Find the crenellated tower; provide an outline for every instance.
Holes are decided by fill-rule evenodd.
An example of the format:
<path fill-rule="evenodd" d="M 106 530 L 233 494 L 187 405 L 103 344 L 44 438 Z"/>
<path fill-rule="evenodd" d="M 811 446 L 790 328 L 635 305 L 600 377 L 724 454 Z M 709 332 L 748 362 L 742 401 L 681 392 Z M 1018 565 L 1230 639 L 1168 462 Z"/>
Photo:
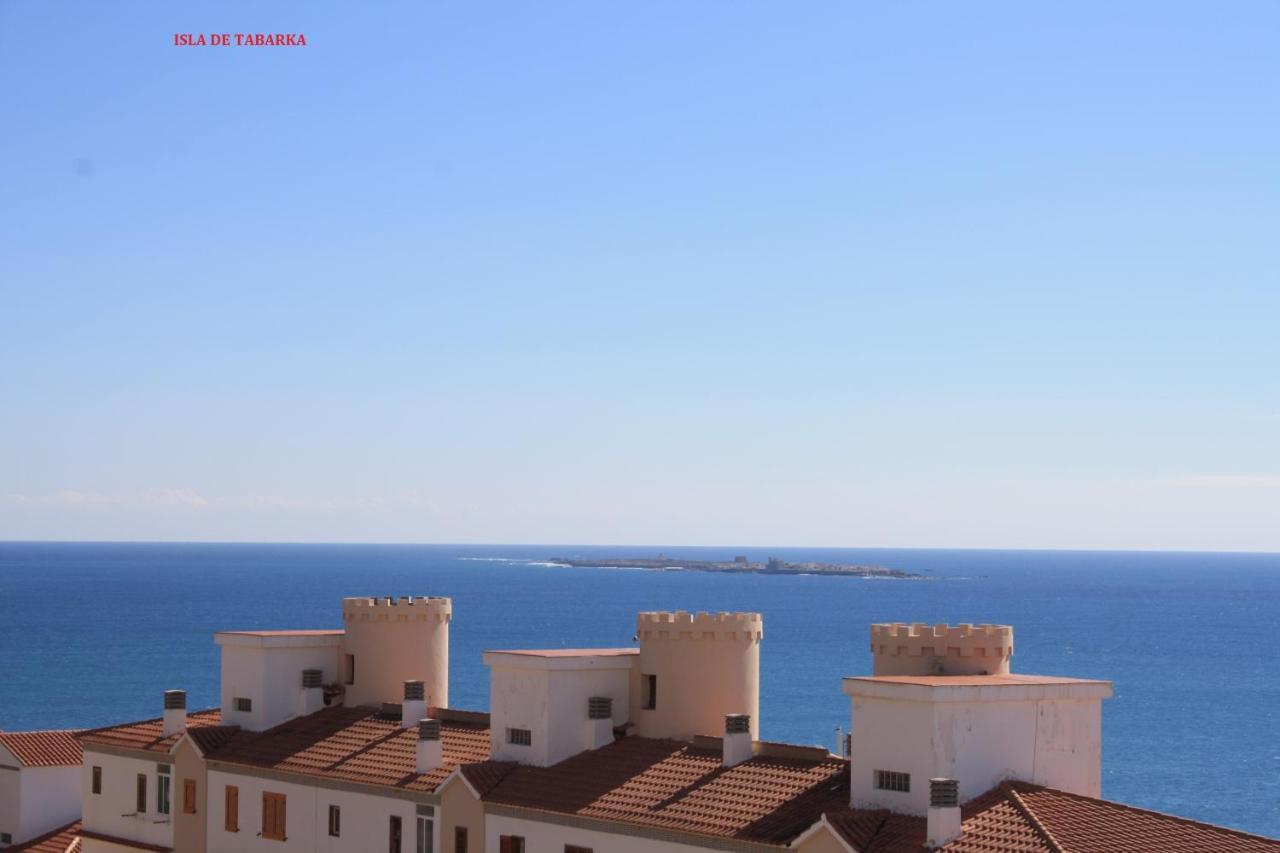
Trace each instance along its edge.
<path fill-rule="evenodd" d="M 973 624 L 963 623 L 952 627 L 945 623 L 934 625 L 922 623 L 881 623 L 871 625 L 870 644 L 873 660 L 873 674 L 877 676 L 910 675 L 1004 675 L 1010 673 L 1010 663 L 1013 653 L 1013 629 L 1011 625 Z"/>
<path fill-rule="evenodd" d="M 401 598 L 378 597 L 344 598 L 342 608 L 345 631 L 341 669 L 346 688 L 344 703 L 349 706 L 378 704 L 385 701 L 401 701 L 405 681 L 421 681 L 424 685 L 428 707 L 448 706 L 449 628 L 452 616 L 451 598 L 431 596 L 406 596 Z"/>
<path fill-rule="evenodd" d="M 760 613 L 713 613 L 668 612 L 641 612 L 637 618 L 638 660 L 636 670 L 639 682 L 632 691 L 632 718 L 639 736 L 688 740 L 696 735 L 719 735 L 724 729 L 726 715 L 749 714 L 752 739 L 759 738 L 759 654 L 764 622 Z"/>

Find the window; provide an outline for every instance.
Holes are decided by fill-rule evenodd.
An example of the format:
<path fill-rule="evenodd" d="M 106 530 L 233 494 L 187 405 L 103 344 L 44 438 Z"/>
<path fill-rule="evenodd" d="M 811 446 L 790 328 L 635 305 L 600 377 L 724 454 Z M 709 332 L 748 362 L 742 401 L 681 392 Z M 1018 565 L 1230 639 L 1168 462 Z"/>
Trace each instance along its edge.
<path fill-rule="evenodd" d="M 332 837 L 340 837 L 341 833 L 341 814 L 339 806 L 335 805 L 329 805 L 328 810 L 328 835 Z"/>
<path fill-rule="evenodd" d="M 432 806 L 418 806 L 416 821 L 416 853 L 434 853 L 434 823 Z"/>
<path fill-rule="evenodd" d="M 225 789 L 225 798 L 224 829 L 228 832 L 238 832 L 238 787 L 229 785 Z"/>
<path fill-rule="evenodd" d="M 193 779 L 183 779 L 183 814 L 196 814 L 196 781 Z"/>
<path fill-rule="evenodd" d="M 901 772 L 880 770 L 874 770 L 874 776 L 875 788 L 882 790 L 901 792 L 910 792 L 910 774 Z"/>
<path fill-rule="evenodd" d="M 656 709 L 656 703 L 657 677 L 653 674 L 644 675 L 644 698 L 643 709 L 650 710 Z"/>
<path fill-rule="evenodd" d="M 345 654 L 345 676 L 344 680 L 346 685 L 353 685 L 355 682 L 355 658 L 354 654 Z"/>
<path fill-rule="evenodd" d="M 464 827 L 457 827 L 455 830 L 454 853 L 468 853 L 468 830 Z"/>
<path fill-rule="evenodd" d="M 401 853 L 402 825 L 402 820 L 400 816 L 396 815 L 391 815 L 389 822 L 389 853 Z"/>
<path fill-rule="evenodd" d="M 564 853 L 593 853 L 593 849 L 588 847 L 579 846 L 566 844 L 564 847 Z"/>
<path fill-rule="evenodd" d="M 242 697 L 235 697 L 234 702 L 235 710 L 239 712 L 252 712 L 252 701 L 250 698 Z"/>
<path fill-rule="evenodd" d="M 286 841 L 286 798 L 283 794 L 268 792 L 264 792 L 262 796 L 262 827 L 261 836 L 268 839 Z"/>
<path fill-rule="evenodd" d="M 91 773 L 91 793 L 99 796 L 102 792 L 102 768 L 99 766 L 92 766 Z"/>
<path fill-rule="evenodd" d="M 525 853 L 525 841 L 523 837 L 519 836 L 500 836 L 500 853 Z"/>
<path fill-rule="evenodd" d="M 514 745 L 531 746 L 531 730 L 520 728 L 507 728 L 507 743 Z"/>
<path fill-rule="evenodd" d="M 139 773 L 136 779 L 136 812 L 141 814 L 146 812 L 147 800 L 147 779 L 146 774 Z"/>
<path fill-rule="evenodd" d="M 157 813 L 167 816 L 171 811 L 171 783 L 170 768 L 166 765 L 159 765 L 157 769 Z"/>

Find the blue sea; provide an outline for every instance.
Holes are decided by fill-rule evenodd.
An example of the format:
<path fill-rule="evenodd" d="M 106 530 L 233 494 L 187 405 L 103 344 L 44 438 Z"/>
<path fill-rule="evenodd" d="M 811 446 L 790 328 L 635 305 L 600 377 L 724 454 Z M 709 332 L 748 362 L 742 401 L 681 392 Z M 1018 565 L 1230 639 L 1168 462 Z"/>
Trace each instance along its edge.
<path fill-rule="evenodd" d="M 193 708 L 217 705 L 218 655 L 210 634 L 220 629 L 341 627 L 340 598 L 351 595 L 451 595 L 451 704 L 459 708 L 487 708 L 487 675 L 480 653 L 487 648 L 629 645 L 639 609 L 763 611 L 761 735 L 769 740 L 835 745 L 835 728 L 849 725 L 849 702 L 841 691 L 841 676 L 869 673 L 868 624 L 876 621 L 995 622 L 1015 625 L 1014 671 L 1110 679 L 1116 696 L 1104 704 L 1104 795 L 1114 800 L 1280 837 L 1280 555 L 1247 554 L 540 546 L 428 546 L 0 543 L 0 729 L 94 726 L 158 715 L 163 689 L 186 688 Z M 548 556 L 654 556 L 661 553 L 698 558 L 751 557 L 875 564 L 929 575 L 928 581 L 551 567 Z"/>

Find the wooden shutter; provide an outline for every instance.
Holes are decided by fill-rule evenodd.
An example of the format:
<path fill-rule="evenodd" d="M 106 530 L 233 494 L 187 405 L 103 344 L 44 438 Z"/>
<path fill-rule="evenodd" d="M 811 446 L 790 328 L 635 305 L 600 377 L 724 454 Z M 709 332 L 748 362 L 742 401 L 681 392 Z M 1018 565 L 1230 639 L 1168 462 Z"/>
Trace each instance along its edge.
<path fill-rule="evenodd" d="M 196 814 L 196 781 L 193 779 L 183 779 L 183 812 L 187 814 Z"/>
<path fill-rule="evenodd" d="M 227 785 L 225 791 L 225 831 L 232 832 L 238 832 L 238 787 Z"/>
<path fill-rule="evenodd" d="M 513 837 L 509 836 L 500 836 L 500 853 L 514 853 Z"/>
<path fill-rule="evenodd" d="M 146 787 L 146 774 L 137 774 L 136 787 L 136 811 L 139 813 L 146 813 L 147 792 Z"/>
<path fill-rule="evenodd" d="M 270 792 L 264 792 L 262 802 L 262 836 L 275 840 L 286 840 L 286 795 Z"/>
<path fill-rule="evenodd" d="M 455 846 L 454 853 L 468 853 L 468 832 L 466 827 L 457 827 L 455 830 Z"/>
<path fill-rule="evenodd" d="M 102 790 L 102 770 L 101 766 L 92 766 L 92 794 L 101 794 Z"/>

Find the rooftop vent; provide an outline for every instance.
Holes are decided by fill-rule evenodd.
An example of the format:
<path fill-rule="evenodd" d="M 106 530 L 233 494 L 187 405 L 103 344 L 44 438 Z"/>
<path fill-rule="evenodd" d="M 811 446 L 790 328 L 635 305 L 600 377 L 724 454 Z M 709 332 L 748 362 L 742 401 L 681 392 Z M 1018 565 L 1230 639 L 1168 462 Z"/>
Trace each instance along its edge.
<path fill-rule="evenodd" d="M 441 736 L 441 721 L 437 719 L 421 719 L 418 724 L 418 736 L 420 740 L 439 740 Z"/>
<path fill-rule="evenodd" d="M 186 692 L 182 690 L 168 690 L 164 692 L 163 706 L 165 710 L 178 709 L 186 709 L 187 705 L 187 699 Z"/>
<path fill-rule="evenodd" d="M 609 697 L 590 697 L 588 700 L 588 718 L 593 720 L 612 719 L 612 699 Z"/>
<path fill-rule="evenodd" d="M 754 749 L 750 723 L 750 714 L 727 714 L 725 718 L 725 733 L 723 739 L 723 766 L 732 767 L 752 758 Z"/>
<path fill-rule="evenodd" d="M 425 700 L 425 695 L 424 682 L 416 680 L 409 680 L 404 682 L 404 693 L 403 698 L 406 700 Z"/>
<path fill-rule="evenodd" d="M 745 714 L 731 714 L 726 716 L 725 721 L 725 734 L 744 733 L 750 733 L 750 716 Z"/>
<path fill-rule="evenodd" d="M 163 699 L 162 734 L 166 737 L 183 732 L 187 726 L 187 699 L 186 692 L 181 690 L 169 690 L 164 692 Z"/>
<path fill-rule="evenodd" d="M 930 805 L 927 813 L 926 846 L 931 849 L 943 846 L 961 834 L 961 813 L 957 780 L 949 778 L 930 778 Z"/>
<path fill-rule="evenodd" d="M 417 721 L 418 735 L 416 748 L 415 765 L 416 772 L 420 774 L 429 772 L 438 768 L 443 764 L 443 743 L 441 739 L 441 723 L 439 719 L 424 718 Z"/>
<path fill-rule="evenodd" d="M 318 688 L 322 686 L 322 671 L 318 669 L 308 669 L 302 671 L 302 688 Z"/>

